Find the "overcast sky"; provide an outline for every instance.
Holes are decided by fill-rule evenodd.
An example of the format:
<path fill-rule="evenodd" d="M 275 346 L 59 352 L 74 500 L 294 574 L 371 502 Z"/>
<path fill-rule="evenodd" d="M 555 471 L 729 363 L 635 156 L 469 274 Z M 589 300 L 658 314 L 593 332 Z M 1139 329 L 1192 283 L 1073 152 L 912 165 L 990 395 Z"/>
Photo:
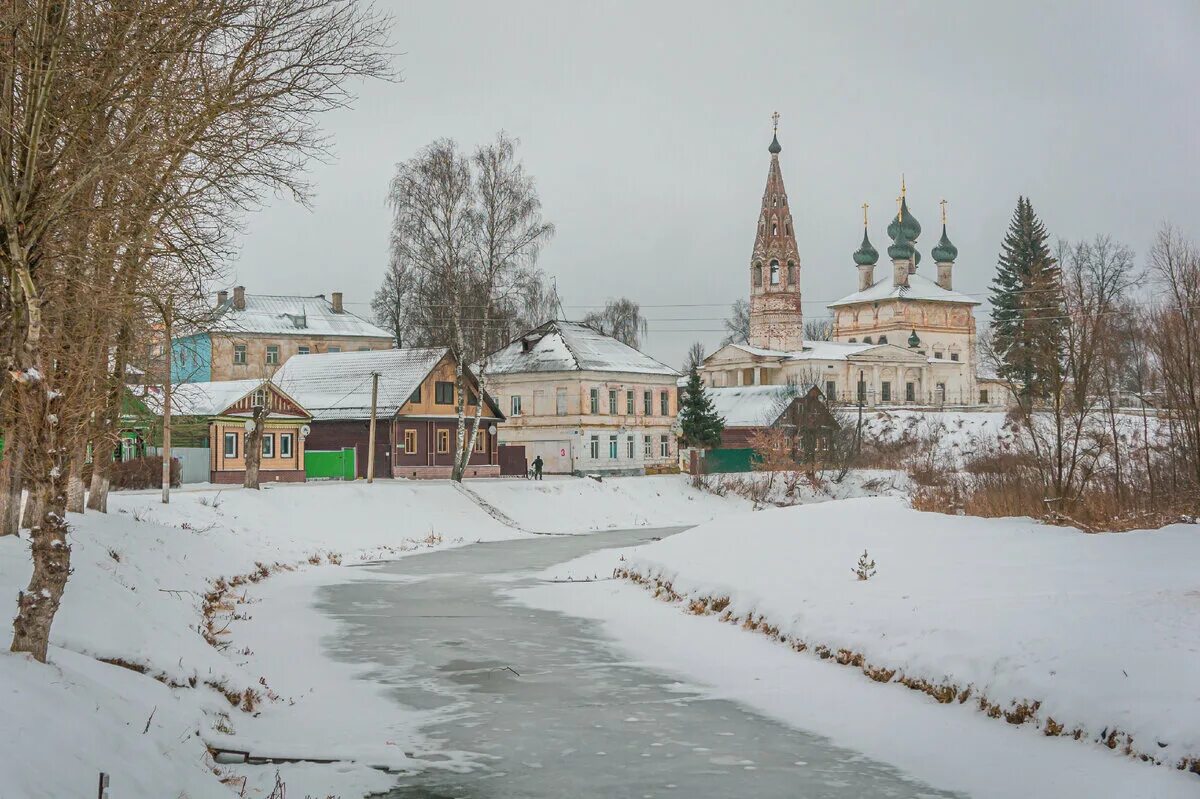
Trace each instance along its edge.
<path fill-rule="evenodd" d="M 769 157 L 770 113 L 779 110 L 782 166 L 795 221 L 806 316 L 826 316 L 825 304 L 857 288 L 851 253 L 861 240 L 861 203 L 871 204 L 871 240 L 882 253 L 902 173 L 907 177 L 909 207 L 924 227 L 922 273 L 935 276 L 929 251 L 938 238 L 939 199 L 948 199 L 949 234 L 959 249 L 954 288 L 985 298 L 1004 231 L 1019 194 L 1027 194 L 1053 236 L 1075 239 L 1108 232 L 1144 256 L 1159 224 L 1168 219 L 1200 238 L 1200 1 L 1119 3 L 907 2 L 702 3 L 458 2 L 382 2 L 394 18 L 395 63 L 402 82 L 365 84 L 354 107 L 322 119 L 335 147 L 334 160 L 313 170 L 316 197 L 311 210 L 278 198 L 246 221 L 247 234 L 228 278 L 253 293 L 315 294 L 343 290 L 350 309 L 364 315 L 386 268 L 389 213 L 383 199 L 394 167 L 435 137 L 452 137 L 469 150 L 503 128 L 516 136 L 556 232 L 540 263 L 556 280 L 569 317 L 623 294 L 639 302 L 651 323 L 646 352 L 677 367 L 695 339 L 714 350 L 729 303 L 748 294 L 749 260 Z"/>

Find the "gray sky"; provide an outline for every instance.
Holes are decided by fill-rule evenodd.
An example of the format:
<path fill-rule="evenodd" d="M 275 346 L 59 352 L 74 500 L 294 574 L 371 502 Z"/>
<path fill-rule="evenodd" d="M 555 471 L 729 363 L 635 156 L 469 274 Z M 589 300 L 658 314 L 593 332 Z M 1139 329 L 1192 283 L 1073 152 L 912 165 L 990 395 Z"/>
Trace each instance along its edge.
<path fill-rule="evenodd" d="M 435 137 L 450 136 L 469 149 L 503 128 L 521 139 L 523 160 L 538 182 L 546 216 L 559 228 L 540 263 L 557 281 L 569 317 L 624 294 L 641 303 L 651 324 L 646 352 L 677 367 L 692 340 L 714 349 L 730 302 L 747 294 L 749 259 L 767 166 L 771 111 L 780 111 L 781 161 L 796 226 L 806 315 L 825 316 L 824 304 L 856 289 L 856 272 L 850 256 L 861 238 L 861 203 L 871 203 L 871 240 L 882 253 L 902 171 L 907 177 L 909 206 L 922 225 L 923 274 L 934 276 L 929 250 L 938 238 L 939 199 L 947 198 L 950 236 L 959 249 L 954 288 L 983 295 L 991 279 L 1002 236 L 1019 194 L 1028 194 L 1053 236 L 1075 239 L 1106 232 L 1135 248 L 1141 261 L 1160 222 L 1168 219 L 1200 238 L 1200 3 L 1190 0 L 1135 3 L 887 2 L 722 3 L 428 2 L 390 2 L 401 83 L 364 85 L 353 108 L 322 119 L 335 147 L 335 160 L 312 171 L 317 196 L 311 211 L 281 198 L 248 219 L 240 259 L 230 267 L 230 283 L 245 283 L 249 292 L 317 294 L 342 289 L 350 309 L 363 314 L 386 266 L 389 213 L 383 200 L 394 165 Z"/>

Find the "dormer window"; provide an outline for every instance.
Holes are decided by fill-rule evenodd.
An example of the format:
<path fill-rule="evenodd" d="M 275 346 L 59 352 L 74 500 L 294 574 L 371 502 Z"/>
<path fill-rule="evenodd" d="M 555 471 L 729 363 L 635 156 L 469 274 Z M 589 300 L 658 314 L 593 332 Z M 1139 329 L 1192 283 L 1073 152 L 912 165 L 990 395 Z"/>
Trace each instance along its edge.
<path fill-rule="evenodd" d="M 871 336 L 865 336 L 863 339 L 863 343 L 866 344 L 871 344 L 873 343 L 872 338 Z"/>
<path fill-rule="evenodd" d="M 880 344 L 887 344 L 888 340 L 886 335 L 881 335 L 878 340 L 879 345 Z"/>

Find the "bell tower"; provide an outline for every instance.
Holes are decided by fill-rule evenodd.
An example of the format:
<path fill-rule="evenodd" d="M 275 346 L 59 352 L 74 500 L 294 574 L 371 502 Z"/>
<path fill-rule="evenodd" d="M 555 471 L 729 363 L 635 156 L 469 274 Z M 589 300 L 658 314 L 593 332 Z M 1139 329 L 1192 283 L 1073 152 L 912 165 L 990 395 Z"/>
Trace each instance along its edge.
<path fill-rule="evenodd" d="M 779 154 L 782 149 L 777 136 L 779 113 L 772 114 L 773 138 L 769 147 L 770 161 L 750 266 L 750 314 L 749 345 L 766 349 L 796 351 L 803 348 L 803 319 L 800 286 L 800 263 L 788 198 L 781 172 Z"/>

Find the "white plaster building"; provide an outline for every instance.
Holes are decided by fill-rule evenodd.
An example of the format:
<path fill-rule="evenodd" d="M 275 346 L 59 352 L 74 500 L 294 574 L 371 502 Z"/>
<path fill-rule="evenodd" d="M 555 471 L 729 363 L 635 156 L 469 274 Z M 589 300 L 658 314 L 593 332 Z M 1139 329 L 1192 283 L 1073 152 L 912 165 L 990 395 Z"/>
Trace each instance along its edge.
<path fill-rule="evenodd" d="M 676 443 L 671 431 L 677 411 L 676 370 L 584 324 L 553 320 L 521 336 L 487 359 L 488 388 L 508 418 L 498 434 L 502 445 L 524 445 L 529 464 L 540 454 L 547 473 L 605 473 L 638 474 L 675 465 Z"/>
<path fill-rule="evenodd" d="M 922 227 L 908 209 L 903 182 L 898 212 L 886 230 L 892 242 L 887 251 L 892 268 L 877 280 L 874 271 L 880 255 L 868 240 L 865 209 L 863 242 L 853 256 L 858 272 L 858 290 L 829 305 L 835 323 L 830 341 L 803 341 L 799 257 L 779 161 L 780 145 L 776 135 L 769 146 L 770 163 L 750 266 L 750 326 L 748 343 L 729 343 L 705 359 L 701 374 L 706 384 L 714 387 L 792 383 L 817 385 L 829 399 L 875 405 L 960 406 L 1005 405 L 1007 394 L 998 382 L 978 378 L 974 308 L 979 302 L 952 289 L 952 273 L 958 252 L 947 236 L 944 214 L 941 240 L 931 250 L 938 274 L 935 281 L 917 272 L 922 257 L 917 247 Z"/>

